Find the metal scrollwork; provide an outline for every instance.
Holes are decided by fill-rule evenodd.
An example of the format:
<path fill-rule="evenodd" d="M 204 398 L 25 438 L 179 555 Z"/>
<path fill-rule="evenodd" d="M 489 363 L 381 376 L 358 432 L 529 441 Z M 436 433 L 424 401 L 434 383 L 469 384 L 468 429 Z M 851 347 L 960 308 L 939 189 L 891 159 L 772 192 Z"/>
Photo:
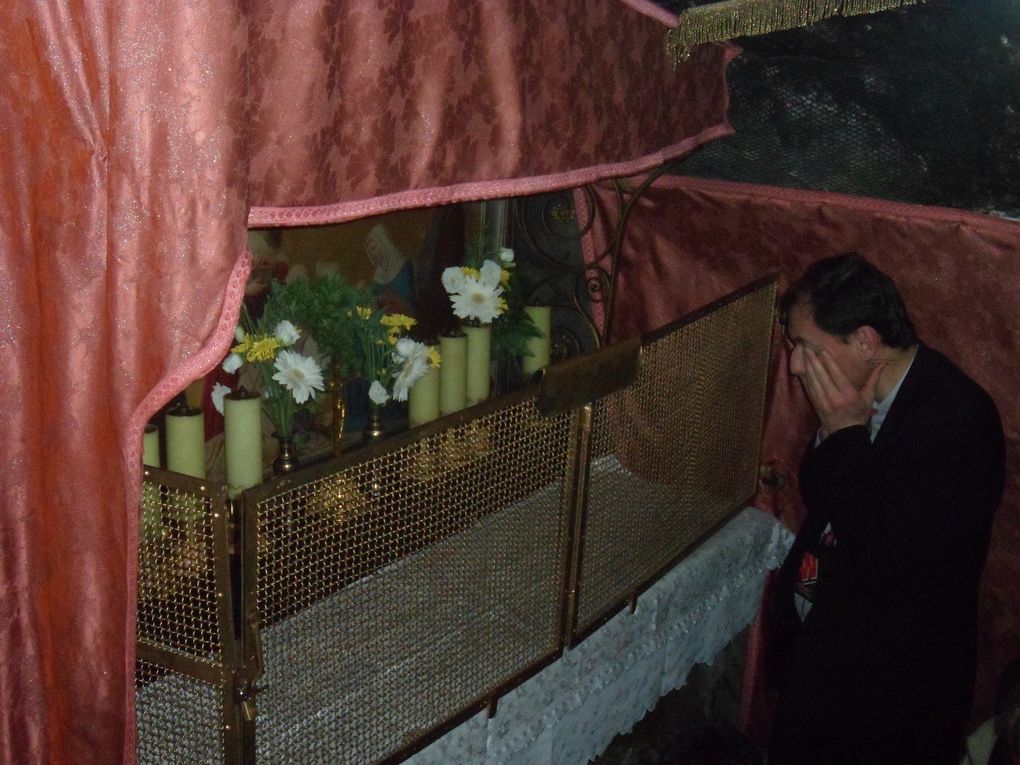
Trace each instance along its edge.
<path fill-rule="evenodd" d="M 607 221 L 607 242 L 600 252 L 584 255 L 581 243 L 591 231 L 601 213 L 596 201 L 594 185 L 515 199 L 512 203 L 512 243 L 517 255 L 518 277 L 529 302 L 553 306 L 553 339 L 552 358 L 556 360 L 591 351 L 603 345 L 610 333 L 619 261 L 628 221 L 636 203 L 646 190 L 668 167 L 663 165 L 650 173 L 636 184 L 629 179 L 613 179 L 602 183 L 611 184 L 615 195 L 615 220 Z"/>

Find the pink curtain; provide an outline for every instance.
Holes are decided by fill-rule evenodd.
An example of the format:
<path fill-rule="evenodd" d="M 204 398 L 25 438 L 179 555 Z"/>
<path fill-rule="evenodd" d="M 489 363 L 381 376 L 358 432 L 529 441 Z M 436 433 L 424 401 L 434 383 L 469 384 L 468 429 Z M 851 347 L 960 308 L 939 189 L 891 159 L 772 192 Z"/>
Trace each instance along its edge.
<path fill-rule="evenodd" d="M 620 338 L 648 332 L 757 278 L 779 272 L 784 284 L 814 259 L 845 250 L 860 251 L 889 273 L 900 287 L 922 339 L 947 354 L 991 393 L 1002 415 L 1007 439 L 1007 489 L 997 519 L 984 582 L 980 662 L 975 712 L 979 719 L 989 715 L 998 674 L 1020 645 L 1020 529 L 1020 391 L 1015 384 L 1020 377 L 1020 224 L 978 214 L 828 194 L 665 176 L 659 179 L 641 200 L 628 225 L 611 325 L 612 336 Z M 776 333 L 762 459 L 773 462 L 788 479 L 787 488 L 779 492 L 763 487 L 756 501 L 795 527 L 804 512 L 798 498 L 796 471 L 805 444 L 815 424 L 801 387 L 788 375 L 785 352 Z M 589 258 L 606 244 L 605 216 L 613 211 L 615 199 L 607 188 L 599 192 L 600 220 L 585 243 Z"/>
<path fill-rule="evenodd" d="M 297 0 L 286 3 L 256 1 L 251 21 L 251 225 L 302 224 L 344 220 L 392 209 L 512 195 L 579 185 L 593 179 L 643 171 L 732 131 L 725 119 L 728 100 L 723 73 L 736 48 L 706 45 L 692 60 L 675 69 L 664 53 L 666 22 L 672 18 L 648 0 L 536 1 L 433 0 L 427 3 Z"/>
<path fill-rule="evenodd" d="M 0 342 L 5 350 L 5 373 L 0 378 L 3 506 L 0 515 L 0 761 L 11 763 L 115 763 L 134 756 L 129 717 L 133 697 L 134 581 L 141 432 L 147 417 L 192 378 L 213 366 L 232 326 L 245 274 L 243 123 L 243 27 L 238 16 L 224 12 L 218 24 L 208 24 L 205 11 L 185 3 L 15 2 L 0 5 L 0 209 L 0 265 L 6 294 L 0 304 Z"/>
<path fill-rule="evenodd" d="M 140 439 L 145 421 L 192 380 L 216 366 L 230 341 L 249 265 L 244 224 L 331 222 L 392 209 L 561 186 L 620 172 L 638 172 L 728 131 L 723 70 L 733 50 L 712 47 L 674 72 L 664 52 L 664 15 L 649 2 L 453 0 L 413 4 L 392 0 L 310 0 L 234 3 L 170 0 L 10 0 L 0 5 L 0 268 L 6 292 L 0 304 L 0 340 L 6 363 L 0 386 L 5 406 L 0 425 L 0 762 L 109 764 L 134 761 L 133 676 Z"/>

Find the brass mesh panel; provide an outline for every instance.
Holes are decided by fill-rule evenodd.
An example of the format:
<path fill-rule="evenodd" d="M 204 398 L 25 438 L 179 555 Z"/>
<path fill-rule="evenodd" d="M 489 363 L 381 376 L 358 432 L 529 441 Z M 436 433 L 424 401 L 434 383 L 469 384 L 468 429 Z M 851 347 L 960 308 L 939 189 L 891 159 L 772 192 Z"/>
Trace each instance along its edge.
<path fill-rule="evenodd" d="M 256 730 L 259 761 L 278 763 L 369 763 L 402 749 L 558 649 L 565 548 L 562 517 L 573 415 L 542 418 L 528 400 L 262 500 L 257 506 L 258 602 L 263 619 L 262 640 L 265 667 Z"/>
<path fill-rule="evenodd" d="M 181 653 L 220 663 L 220 628 L 218 623 L 212 522 L 213 518 L 213 499 L 188 490 L 146 481 L 142 493 L 142 519 L 139 554 L 138 639 Z"/>
<path fill-rule="evenodd" d="M 229 588 L 226 579 L 226 517 L 222 497 L 197 487 L 191 479 L 160 471 L 151 471 L 142 488 L 138 589 L 137 628 L 139 658 L 136 664 L 137 755 L 141 763 L 199 763 L 224 761 L 223 703 L 233 653 L 227 654 L 225 642 L 232 628 L 229 622 Z"/>
<path fill-rule="evenodd" d="M 608 614 L 754 494 L 775 299 L 774 282 L 682 325 L 642 349 L 642 367 L 637 383 L 596 403 L 589 491 L 585 520 L 576 627 L 580 634 Z"/>
<path fill-rule="evenodd" d="M 137 754 L 139 765 L 166 765 L 170 763 L 222 763 L 224 759 L 221 732 L 221 688 L 171 671 L 140 659 L 136 664 L 136 682 Z"/>

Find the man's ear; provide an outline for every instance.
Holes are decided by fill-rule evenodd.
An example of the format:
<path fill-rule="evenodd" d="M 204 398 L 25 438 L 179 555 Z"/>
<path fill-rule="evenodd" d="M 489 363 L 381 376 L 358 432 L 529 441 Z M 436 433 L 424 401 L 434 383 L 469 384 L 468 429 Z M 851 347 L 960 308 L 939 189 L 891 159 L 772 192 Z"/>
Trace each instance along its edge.
<path fill-rule="evenodd" d="M 881 337 L 877 330 L 869 325 L 862 325 L 851 334 L 850 339 L 852 344 L 864 357 L 869 359 L 874 357 L 878 352 L 881 345 Z"/>

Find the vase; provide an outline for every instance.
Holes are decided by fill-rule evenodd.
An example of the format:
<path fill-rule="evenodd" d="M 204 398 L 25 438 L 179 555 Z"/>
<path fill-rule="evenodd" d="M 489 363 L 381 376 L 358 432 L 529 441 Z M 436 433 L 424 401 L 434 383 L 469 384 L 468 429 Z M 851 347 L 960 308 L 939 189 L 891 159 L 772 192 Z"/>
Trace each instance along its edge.
<path fill-rule="evenodd" d="M 466 402 L 469 407 L 488 399 L 490 394 L 491 356 L 491 325 L 467 325 L 463 328 L 467 337 L 466 380 Z"/>
<path fill-rule="evenodd" d="M 343 432 L 347 413 L 346 396 L 346 381 L 338 370 L 329 384 L 329 389 L 333 396 L 332 421 L 332 435 L 334 455 L 341 455 Z"/>
<path fill-rule="evenodd" d="M 383 407 L 370 401 L 367 415 L 367 419 L 363 434 L 363 443 L 368 444 L 377 442 L 383 439 L 385 432 L 382 421 L 382 411 Z"/>
<path fill-rule="evenodd" d="M 275 474 L 288 474 L 293 472 L 297 469 L 298 465 L 297 451 L 292 442 L 292 435 L 285 436 L 278 433 L 273 433 L 279 444 L 277 456 L 273 463 L 273 469 Z"/>

